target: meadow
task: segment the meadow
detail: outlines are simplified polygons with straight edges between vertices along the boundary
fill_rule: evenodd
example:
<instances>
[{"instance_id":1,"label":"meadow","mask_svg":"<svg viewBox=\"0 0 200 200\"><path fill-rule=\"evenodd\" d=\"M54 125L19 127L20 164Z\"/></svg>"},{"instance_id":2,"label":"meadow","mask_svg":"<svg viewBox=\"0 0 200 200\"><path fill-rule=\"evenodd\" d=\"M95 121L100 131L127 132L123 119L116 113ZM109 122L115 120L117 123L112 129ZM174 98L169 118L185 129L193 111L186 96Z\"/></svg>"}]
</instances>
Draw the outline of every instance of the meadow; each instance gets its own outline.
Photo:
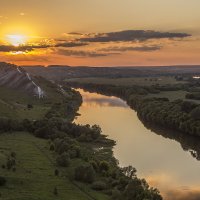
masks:
<instances>
[{"instance_id":1,"label":"meadow","mask_svg":"<svg viewBox=\"0 0 200 200\"><path fill-rule=\"evenodd\" d=\"M0 134L0 161L1 165L0 172L0 176L4 176L7 181L6 186L2 187L0 193L2 199L7 200L53 200L57 199L62 200L66 199L75 200L88 200L93 199L100 200L107 200L108 196L97 192L91 189L87 184L83 184L75 182L70 179L71 174L71 170L82 161L75 159L71 164L69 168L63 168L57 165L55 161L55 153L49 150L49 141L37 138L28 133L17 132L10 134ZM9 170L3 167L5 164L7 159L13 151L16 155L16 170L11 169ZM59 176L55 176L55 169L59 170ZM57 190L57 194L55 194L55 187Z\"/></svg>"},{"instance_id":2,"label":"meadow","mask_svg":"<svg viewBox=\"0 0 200 200\"><path fill-rule=\"evenodd\" d=\"M170 84L185 83L184 81L177 81L174 77L170 76L162 76L158 77L141 77L135 78L137 77L129 78L99 78L95 77L83 78L78 78L68 79L65 81L70 82L89 83L104 84L108 84L120 86L129 86L133 85L144 86L149 86L157 84L162 85Z\"/></svg>"}]
</instances>

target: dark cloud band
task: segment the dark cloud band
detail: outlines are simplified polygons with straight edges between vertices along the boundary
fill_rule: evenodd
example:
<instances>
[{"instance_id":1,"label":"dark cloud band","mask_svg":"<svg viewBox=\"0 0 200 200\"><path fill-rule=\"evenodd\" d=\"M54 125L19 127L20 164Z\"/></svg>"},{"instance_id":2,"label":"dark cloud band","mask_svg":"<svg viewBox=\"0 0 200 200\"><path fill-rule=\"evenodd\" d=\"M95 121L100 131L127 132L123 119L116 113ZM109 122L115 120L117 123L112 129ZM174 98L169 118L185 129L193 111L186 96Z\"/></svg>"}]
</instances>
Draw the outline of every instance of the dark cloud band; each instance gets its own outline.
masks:
<instances>
[{"instance_id":1,"label":"dark cloud band","mask_svg":"<svg viewBox=\"0 0 200 200\"><path fill-rule=\"evenodd\" d=\"M152 31L138 30L127 30L123 31L117 32L104 33L100 33L94 36L90 37L84 37L79 39L79 41L84 42L122 42L139 41L143 41L151 39L166 39L179 38L183 38L191 36L190 34L184 33L179 33L161 32Z\"/></svg>"}]
</instances>

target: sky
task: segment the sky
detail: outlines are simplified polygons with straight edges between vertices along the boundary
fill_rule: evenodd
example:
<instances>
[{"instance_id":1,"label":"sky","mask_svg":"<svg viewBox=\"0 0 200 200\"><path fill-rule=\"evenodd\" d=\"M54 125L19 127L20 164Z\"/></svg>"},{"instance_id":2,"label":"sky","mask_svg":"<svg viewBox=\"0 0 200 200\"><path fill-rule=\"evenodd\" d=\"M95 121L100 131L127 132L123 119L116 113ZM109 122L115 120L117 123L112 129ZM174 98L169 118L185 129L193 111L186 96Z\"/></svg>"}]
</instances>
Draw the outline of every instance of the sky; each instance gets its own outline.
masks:
<instances>
[{"instance_id":1,"label":"sky","mask_svg":"<svg viewBox=\"0 0 200 200\"><path fill-rule=\"evenodd\" d=\"M141 66L164 65L189 65L200 64L200 11L200 0L97 0L12 0L0 0L0 60L13 63L20 65L48 65L55 64L77 66Z\"/></svg>"}]
</instances>

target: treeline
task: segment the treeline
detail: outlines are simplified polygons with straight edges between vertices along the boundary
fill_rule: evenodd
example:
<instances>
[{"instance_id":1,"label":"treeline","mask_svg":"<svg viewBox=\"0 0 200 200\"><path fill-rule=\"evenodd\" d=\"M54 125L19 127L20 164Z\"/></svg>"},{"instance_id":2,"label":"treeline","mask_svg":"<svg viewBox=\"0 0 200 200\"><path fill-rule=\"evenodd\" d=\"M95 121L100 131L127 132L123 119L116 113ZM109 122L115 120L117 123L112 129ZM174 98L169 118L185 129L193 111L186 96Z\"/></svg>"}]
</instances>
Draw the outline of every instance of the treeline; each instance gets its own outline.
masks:
<instances>
[{"instance_id":1,"label":"treeline","mask_svg":"<svg viewBox=\"0 0 200 200\"><path fill-rule=\"evenodd\" d=\"M200 136L200 107L199 105L192 102L186 101L178 100L171 102L164 98L157 98L143 99L139 97L137 98L138 97L129 99L129 103L137 110L139 117L143 119L145 121L153 123L159 125L175 130L192 135Z\"/></svg>"}]
</instances>

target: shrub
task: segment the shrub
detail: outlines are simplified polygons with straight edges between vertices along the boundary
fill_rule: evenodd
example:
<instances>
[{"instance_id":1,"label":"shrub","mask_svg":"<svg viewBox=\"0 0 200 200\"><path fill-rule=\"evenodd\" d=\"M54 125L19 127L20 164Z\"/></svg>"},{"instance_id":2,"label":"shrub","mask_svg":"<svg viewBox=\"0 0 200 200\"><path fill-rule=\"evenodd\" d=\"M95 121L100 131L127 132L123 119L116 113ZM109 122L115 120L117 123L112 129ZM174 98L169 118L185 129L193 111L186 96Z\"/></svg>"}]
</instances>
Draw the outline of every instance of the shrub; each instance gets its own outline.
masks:
<instances>
[{"instance_id":1,"label":"shrub","mask_svg":"<svg viewBox=\"0 0 200 200\"><path fill-rule=\"evenodd\" d=\"M8 170L10 170L14 165L15 167L16 162L14 158L8 158L6 165Z\"/></svg>"},{"instance_id":2,"label":"shrub","mask_svg":"<svg viewBox=\"0 0 200 200\"><path fill-rule=\"evenodd\" d=\"M68 167L70 164L70 158L68 153L64 152L64 153L58 156L56 161L58 162L56 163L60 166L64 167Z\"/></svg>"},{"instance_id":3,"label":"shrub","mask_svg":"<svg viewBox=\"0 0 200 200\"><path fill-rule=\"evenodd\" d=\"M27 104L27 107L29 110L33 108L33 105L31 104Z\"/></svg>"},{"instance_id":4,"label":"shrub","mask_svg":"<svg viewBox=\"0 0 200 200\"><path fill-rule=\"evenodd\" d=\"M16 153L15 152L11 152L11 156L12 158L16 158Z\"/></svg>"},{"instance_id":5,"label":"shrub","mask_svg":"<svg viewBox=\"0 0 200 200\"><path fill-rule=\"evenodd\" d=\"M50 146L50 151L54 151L55 149L54 145L52 143Z\"/></svg>"},{"instance_id":6,"label":"shrub","mask_svg":"<svg viewBox=\"0 0 200 200\"><path fill-rule=\"evenodd\" d=\"M197 107L190 112L192 113L190 113L192 118L196 120L200 120L200 106Z\"/></svg>"},{"instance_id":7,"label":"shrub","mask_svg":"<svg viewBox=\"0 0 200 200\"><path fill-rule=\"evenodd\" d=\"M88 183L92 183L95 179L95 172L92 166L90 165L81 165L76 168L75 169L75 180L84 182Z\"/></svg>"},{"instance_id":8,"label":"shrub","mask_svg":"<svg viewBox=\"0 0 200 200\"><path fill-rule=\"evenodd\" d=\"M96 172L98 172L99 168L97 162L95 161L90 161L90 163Z\"/></svg>"},{"instance_id":9,"label":"shrub","mask_svg":"<svg viewBox=\"0 0 200 200\"><path fill-rule=\"evenodd\" d=\"M57 169L56 168L54 172L55 176L59 176L59 170Z\"/></svg>"},{"instance_id":10,"label":"shrub","mask_svg":"<svg viewBox=\"0 0 200 200\"><path fill-rule=\"evenodd\" d=\"M0 186L4 186L6 183L6 179L4 177L0 177Z\"/></svg>"},{"instance_id":11,"label":"shrub","mask_svg":"<svg viewBox=\"0 0 200 200\"><path fill-rule=\"evenodd\" d=\"M100 162L100 163L99 167L101 171L108 171L109 169L109 163L105 161L104 161Z\"/></svg>"},{"instance_id":12,"label":"shrub","mask_svg":"<svg viewBox=\"0 0 200 200\"><path fill-rule=\"evenodd\" d=\"M106 183L102 181L97 181L92 184L92 189L99 191L104 190L107 188L106 185Z\"/></svg>"},{"instance_id":13,"label":"shrub","mask_svg":"<svg viewBox=\"0 0 200 200\"><path fill-rule=\"evenodd\" d=\"M54 192L53 192L56 197L58 195L58 191L56 186L54 189Z\"/></svg>"}]
</instances>

